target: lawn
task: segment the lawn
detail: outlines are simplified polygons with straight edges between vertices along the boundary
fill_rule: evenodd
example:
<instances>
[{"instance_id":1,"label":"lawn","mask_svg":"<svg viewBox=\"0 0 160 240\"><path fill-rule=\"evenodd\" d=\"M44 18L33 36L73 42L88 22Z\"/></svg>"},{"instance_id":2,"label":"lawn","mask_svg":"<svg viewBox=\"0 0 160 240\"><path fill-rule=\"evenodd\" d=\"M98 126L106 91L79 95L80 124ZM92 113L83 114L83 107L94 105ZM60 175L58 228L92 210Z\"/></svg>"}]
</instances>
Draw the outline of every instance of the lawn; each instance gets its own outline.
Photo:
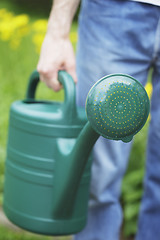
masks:
<instances>
[{"instance_id":1,"label":"lawn","mask_svg":"<svg viewBox=\"0 0 160 240\"><path fill-rule=\"evenodd\" d=\"M24 99L28 80L30 74L36 67L39 55L40 46L44 36L47 19L44 18L48 15L40 12L36 13L28 10L27 15L29 20L23 16L24 23L21 27L23 36L16 34L10 33L8 40L2 39L8 36L3 33L0 26L0 204L2 204L4 175L4 166L6 151L8 122L9 116L9 110L11 103L18 99ZM138 213L140 200L143 192L142 187L142 181L144 173L146 140L147 136L148 124L142 130L135 138L135 139L128 169L123 182L122 191L122 196L121 200L124 212L124 235L129 236L134 235L136 231L136 224ZM24 13L24 6L12 4L16 1L1 0L0 5L0 10L5 7L8 14L12 14L12 16L6 15L6 21L8 21L8 26L14 23L15 17L18 14ZM4 227L0 226L0 239L5 240L19 239L28 240L37 240L42 238L35 235L30 235L24 232L20 233L14 232ZM44 84L40 83L37 92L37 98L55 100L53 99L63 100L63 90L59 93L55 93L47 88ZM76 46L77 36L77 23L74 23L71 30L71 39L75 49ZM58 240L66 240L69 238L61 238ZM19 28L14 29L19 33ZM7 18L11 17L12 21ZM50 239L43 237L43 239ZM47 9L46 12L50 10ZM13 29L13 27L8 29ZM0 16L1 18L1 11Z\"/></svg>"},{"instance_id":2,"label":"lawn","mask_svg":"<svg viewBox=\"0 0 160 240\"><path fill-rule=\"evenodd\" d=\"M21 232L15 230L15 231L10 229L3 226L0 226L0 239L3 240L16 240L14 239L19 240L71 240L71 239L70 235L69 237L47 237L34 234L29 233L25 231L21 231Z\"/></svg>"}]
</instances>

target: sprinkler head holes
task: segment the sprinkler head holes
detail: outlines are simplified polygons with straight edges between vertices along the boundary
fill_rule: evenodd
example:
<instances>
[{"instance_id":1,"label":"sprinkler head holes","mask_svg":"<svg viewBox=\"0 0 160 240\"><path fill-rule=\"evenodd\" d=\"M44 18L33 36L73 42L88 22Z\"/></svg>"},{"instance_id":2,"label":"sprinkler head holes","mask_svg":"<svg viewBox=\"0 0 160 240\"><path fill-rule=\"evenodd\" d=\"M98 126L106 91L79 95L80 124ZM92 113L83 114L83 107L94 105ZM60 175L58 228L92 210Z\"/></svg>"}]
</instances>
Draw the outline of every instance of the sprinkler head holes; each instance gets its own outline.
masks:
<instances>
[{"instance_id":1,"label":"sprinkler head holes","mask_svg":"<svg viewBox=\"0 0 160 240\"><path fill-rule=\"evenodd\" d=\"M142 128L146 121L149 113L149 99L147 94L144 88L137 80L132 77L128 75L122 74L112 74L104 77L94 84L88 94L86 102L86 110L88 119L90 123L94 130L104 137L110 139L117 140L121 140L125 142L131 141L134 135Z\"/></svg>"}]
</instances>

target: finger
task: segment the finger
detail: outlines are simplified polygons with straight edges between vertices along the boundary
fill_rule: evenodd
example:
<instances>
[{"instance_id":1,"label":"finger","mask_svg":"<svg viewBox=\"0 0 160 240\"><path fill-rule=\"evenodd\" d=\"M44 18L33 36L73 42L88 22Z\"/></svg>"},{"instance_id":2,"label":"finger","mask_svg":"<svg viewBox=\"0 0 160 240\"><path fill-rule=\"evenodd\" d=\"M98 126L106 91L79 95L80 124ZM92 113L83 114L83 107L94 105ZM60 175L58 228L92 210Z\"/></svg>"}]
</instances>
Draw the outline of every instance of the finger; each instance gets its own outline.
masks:
<instances>
[{"instance_id":1,"label":"finger","mask_svg":"<svg viewBox=\"0 0 160 240\"><path fill-rule=\"evenodd\" d=\"M48 88L51 88L49 83L49 79L44 77L44 75L42 74L40 74L40 81L45 83Z\"/></svg>"},{"instance_id":2,"label":"finger","mask_svg":"<svg viewBox=\"0 0 160 240\"><path fill-rule=\"evenodd\" d=\"M41 81L45 83L47 87L52 89L56 92L60 90L62 87L62 86L58 80L56 79L45 79L42 75L41 80Z\"/></svg>"},{"instance_id":3,"label":"finger","mask_svg":"<svg viewBox=\"0 0 160 240\"><path fill-rule=\"evenodd\" d=\"M39 70L40 76L40 80L46 84L47 86L47 87L51 88L55 91L57 91L55 92L59 91L62 87L59 81L57 80L58 76L57 70L51 72L42 70Z\"/></svg>"},{"instance_id":4,"label":"finger","mask_svg":"<svg viewBox=\"0 0 160 240\"><path fill-rule=\"evenodd\" d=\"M45 78L44 77L42 74L39 74L40 81L45 82Z\"/></svg>"},{"instance_id":5,"label":"finger","mask_svg":"<svg viewBox=\"0 0 160 240\"><path fill-rule=\"evenodd\" d=\"M55 79L51 79L50 83L49 81L49 86L56 92L62 89L62 85L61 84L57 79L58 78L53 78Z\"/></svg>"},{"instance_id":6,"label":"finger","mask_svg":"<svg viewBox=\"0 0 160 240\"><path fill-rule=\"evenodd\" d=\"M50 73L49 70L46 70L38 66L37 65L37 70L39 73L40 80L43 82L45 82L49 81L50 77Z\"/></svg>"},{"instance_id":7,"label":"finger","mask_svg":"<svg viewBox=\"0 0 160 240\"><path fill-rule=\"evenodd\" d=\"M58 80L58 70L57 70L53 72L52 71L52 75L50 75L50 77L47 82L48 86L53 89L53 90L57 92L58 91L62 88L62 86L60 82Z\"/></svg>"}]
</instances>

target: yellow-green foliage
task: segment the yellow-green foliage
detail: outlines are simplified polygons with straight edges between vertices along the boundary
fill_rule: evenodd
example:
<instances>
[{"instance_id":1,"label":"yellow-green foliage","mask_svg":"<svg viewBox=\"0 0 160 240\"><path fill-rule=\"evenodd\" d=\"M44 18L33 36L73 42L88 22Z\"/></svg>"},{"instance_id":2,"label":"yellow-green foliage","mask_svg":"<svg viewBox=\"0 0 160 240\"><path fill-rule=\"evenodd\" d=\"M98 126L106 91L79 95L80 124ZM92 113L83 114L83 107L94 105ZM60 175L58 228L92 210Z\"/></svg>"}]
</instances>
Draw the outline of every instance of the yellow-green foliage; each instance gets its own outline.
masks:
<instances>
[{"instance_id":1,"label":"yellow-green foliage","mask_svg":"<svg viewBox=\"0 0 160 240\"><path fill-rule=\"evenodd\" d=\"M40 19L33 22L32 22L27 14L14 15L11 11L10 13L7 9L0 9L0 40L8 42L11 48L16 50L19 46L21 42L22 39L26 36L31 34L32 36L32 42L35 46L36 51L39 53L41 48L42 43L47 29L47 20L45 19ZM75 44L77 41L77 31L70 33L70 38L72 43Z\"/></svg>"},{"instance_id":2,"label":"yellow-green foliage","mask_svg":"<svg viewBox=\"0 0 160 240\"><path fill-rule=\"evenodd\" d=\"M10 45L11 48L16 49L19 45L21 41L22 38L26 35L27 35L30 29L29 21L29 17L25 14L17 15L19 16L14 16L13 13L9 12L5 9L1 9L0 12L0 39L3 41L8 41Z\"/></svg>"}]
</instances>

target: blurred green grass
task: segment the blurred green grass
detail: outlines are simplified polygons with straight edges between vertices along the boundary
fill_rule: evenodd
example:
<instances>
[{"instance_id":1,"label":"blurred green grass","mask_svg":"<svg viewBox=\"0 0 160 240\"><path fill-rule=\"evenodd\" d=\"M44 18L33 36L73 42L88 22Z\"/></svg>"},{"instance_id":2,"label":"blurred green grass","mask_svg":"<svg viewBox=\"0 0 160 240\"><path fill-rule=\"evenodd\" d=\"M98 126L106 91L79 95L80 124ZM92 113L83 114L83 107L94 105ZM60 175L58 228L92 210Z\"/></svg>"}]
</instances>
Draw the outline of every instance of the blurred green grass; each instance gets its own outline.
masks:
<instances>
[{"instance_id":1,"label":"blurred green grass","mask_svg":"<svg viewBox=\"0 0 160 240\"><path fill-rule=\"evenodd\" d=\"M14 231L6 227L2 226L0 226L0 240L16 240L14 239L19 240L71 240L71 237L70 236L66 237L67 236L61 237L50 237L42 236L34 234L29 233L25 231L20 231L22 232L16 231Z\"/></svg>"}]
</instances>

